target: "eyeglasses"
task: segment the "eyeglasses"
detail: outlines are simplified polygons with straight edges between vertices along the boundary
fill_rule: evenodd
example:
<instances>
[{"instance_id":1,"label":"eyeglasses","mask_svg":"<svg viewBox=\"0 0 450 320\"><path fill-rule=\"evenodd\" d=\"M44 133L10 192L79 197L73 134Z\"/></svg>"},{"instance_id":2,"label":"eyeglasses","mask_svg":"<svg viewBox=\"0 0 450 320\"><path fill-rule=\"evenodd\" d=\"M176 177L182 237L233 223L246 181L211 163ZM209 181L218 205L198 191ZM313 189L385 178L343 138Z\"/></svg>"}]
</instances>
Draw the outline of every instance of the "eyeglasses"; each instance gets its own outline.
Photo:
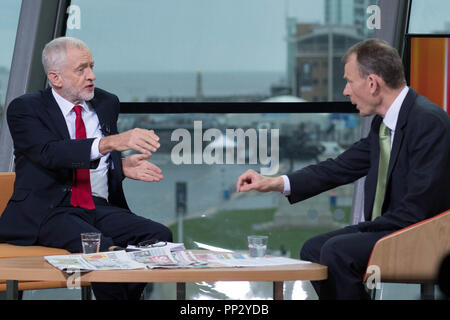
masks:
<instances>
[{"instance_id":1,"label":"eyeglasses","mask_svg":"<svg viewBox=\"0 0 450 320\"><path fill-rule=\"evenodd\" d=\"M156 239L149 239L151 240L146 240L138 243L137 246L137 247L142 248L162 247L167 245L167 242L165 241L160 241Z\"/></svg>"}]
</instances>

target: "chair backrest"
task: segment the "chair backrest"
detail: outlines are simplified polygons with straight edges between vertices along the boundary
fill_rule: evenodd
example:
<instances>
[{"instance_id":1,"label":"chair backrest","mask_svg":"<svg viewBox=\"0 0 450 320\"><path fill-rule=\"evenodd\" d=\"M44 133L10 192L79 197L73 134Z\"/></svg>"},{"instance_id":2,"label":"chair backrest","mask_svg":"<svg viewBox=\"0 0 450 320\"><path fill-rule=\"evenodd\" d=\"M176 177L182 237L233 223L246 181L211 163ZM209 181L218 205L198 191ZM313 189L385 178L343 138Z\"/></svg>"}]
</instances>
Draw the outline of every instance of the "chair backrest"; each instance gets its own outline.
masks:
<instances>
[{"instance_id":1,"label":"chair backrest","mask_svg":"<svg viewBox=\"0 0 450 320\"><path fill-rule=\"evenodd\" d=\"M15 176L15 172L0 172L0 217L3 212L8 202L12 195L14 186Z\"/></svg>"},{"instance_id":2,"label":"chair backrest","mask_svg":"<svg viewBox=\"0 0 450 320\"><path fill-rule=\"evenodd\" d=\"M380 268L381 282L423 283L436 281L439 267L443 257L450 253L450 209L436 216L415 224L386 236L379 240L375 245L369 260L368 266L377 266Z\"/></svg>"}]
</instances>

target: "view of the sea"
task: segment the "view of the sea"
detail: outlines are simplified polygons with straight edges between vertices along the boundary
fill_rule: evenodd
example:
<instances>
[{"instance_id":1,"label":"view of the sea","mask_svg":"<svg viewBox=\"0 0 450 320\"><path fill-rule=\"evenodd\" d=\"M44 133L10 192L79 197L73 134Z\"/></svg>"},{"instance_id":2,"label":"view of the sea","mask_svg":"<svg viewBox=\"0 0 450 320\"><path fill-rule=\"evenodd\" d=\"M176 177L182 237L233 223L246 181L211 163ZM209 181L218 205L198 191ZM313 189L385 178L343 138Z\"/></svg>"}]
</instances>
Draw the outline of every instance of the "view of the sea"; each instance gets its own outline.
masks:
<instances>
[{"instance_id":1,"label":"view of the sea","mask_svg":"<svg viewBox=\"0 0 450 320\"><path fill-rule=\"evenodd\" d=\"M113 93L117 95L122 102L127 102L132 101L139 102L143 102L151 97L155 98L182 97L195 97L197 93L198 74L197 70L192 72L176 73L127 72L96 72L96 86ZM283 72L201 72L201 91L205 97L250 95L269 96L271 85L279 84L283 79ZM6 96L7 85L9 76L9 71L3 68L0 72L0 104L4 103Z\"/></svg>"},{"instance_id":2,"label":"view of the sea","mask_svg":"<svg viewBox=\"0 0 450 320\"><path fill-rule=\"evenodd\" d=\"M191 72L179 73L153 73L141 72L130 73L108 72L98 72L97 75L96 85L101 88L114 93L118 96L121 101L138 101L142 102L151 97L195 97L197 92L197 79L198 73L195 71ZM201 72L201 88L204 96L224 96L247 95L257 95L266 96L270 95L270 89L271 85L278 84L283 78L283 72Z\"/></svg>"}]
</instances>

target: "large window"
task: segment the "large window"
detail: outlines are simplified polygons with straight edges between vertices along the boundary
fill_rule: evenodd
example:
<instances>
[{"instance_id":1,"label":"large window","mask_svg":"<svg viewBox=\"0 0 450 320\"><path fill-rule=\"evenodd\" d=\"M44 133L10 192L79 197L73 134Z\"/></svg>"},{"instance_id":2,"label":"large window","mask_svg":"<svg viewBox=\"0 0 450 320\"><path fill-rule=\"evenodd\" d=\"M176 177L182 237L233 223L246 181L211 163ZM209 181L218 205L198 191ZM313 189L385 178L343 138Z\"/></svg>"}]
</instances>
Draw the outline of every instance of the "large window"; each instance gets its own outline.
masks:
<instances>
[{"instance_id":1,"label":"large window","mask_svg":"<svg viewBox=\"0 0 450 320\"><path fill-rule=\"evenodd\" d=\"M96 63L98 85L117 94L122 101L260 101L279 96L293 96L308 101L327 101L346 100L341 93L344 87L343 66L340 60L346 49L352 44L374 34L367 26L370 22L371 11L366 9L372 4L377 4L376 0L311 1L303 0L289 1L267 0L205 0L187 1L183 0L123 1L100 0L96 1L73 0L66 34L83 39L92 50Z\"/></svg>"},{"instance_id":2,"label":"large window","mask_svg":"<svg viewBox=\"0 0 450 320\"><path fill-rule=\"evenodd\" d=\"M325 193L308 201L304 201L295 206L289 206L285 197L280 194L236 194L237 177L249 168L270 175L278 175L291 172L303 167L338 155L360 137L359 115L353 114L213 114L193 114L151 115L146 114L138 115L121 114L119 121L119 130L123 131L136 127L154 129L160 138L161 148L149 159L163 170L164 179L158 183L145 183L126 179L125 186L128 201L135 211L150 218L169 224L177 222L177 184L185 184L186 198L182 214L190 218L201 218L200 225L221 211L272 209L279 214L280 221L267 229L288 228L293 225L332 228L342 223L349 223L352 191L348 187ZM245 249L246 239L225 236L230 230L221 230L224 234L224 239L209 239L215 245L235 249ZM201 233L186 234L182 237L190 244L202 237ZM293 256L298 257L299 242L295 241L289 248ZM229 221L239 226L239 218L235 222ZM274 250L280 246L273 245ZM338 206L345 211L337 210Z\"/></svg>"},{"instance_id":3,"label":"large window","mask_svg":"<svg viewBox=\"0 0 450 320\"><path fill-rule=\"evenodd\" d=\"M163 115L145 114L138 115L122 114L119 120L119 130L123 131L135 127L154 129L160 138L161 147L149 160L161 168L164 179L156 183L146 183L128 179L124 180L125 193L131 209L135 213L168 225L174 233L174 240L185 244L190 249L212 247L243 251L247 251L247 234L269 235L269 254L298 258L300 249L305 241L312 236L349 225L353 193L353 185L342 186L293 205L280 193L261 194L257 193L236 193L236 183L239 175L250 169L275 175L285 174L326 159L335 157L360 137L360 117L356 114L331 114L327 113L309 114L289 114L285 113L267 114L212 114L196 113ZM253 297L262 298L271 297L271 287L263 284L250 284L254 286L261 286L260 290L251 290L241 283L246 289L237 295L237 288L223 283L210 284L198 283L190 287L190 299L222 298L247 299L252 292L259 292ZM287 288L296 287L296 291L286 297L298 299L315 296L308 283L291 284ZM160 297L170 299L175 293L163 289L171 284L158 285Z\"/></svg>"},{"instance_id":4,"label":"large window","mask_svg":"<svg viewBox=\"0 0 450 320\"><path fill-rule=\"evenodd\" d=\"M20 9L21 1L13 0L5 0L0 2L0 12L2 12L2 19L0 19L0 38L2 42L2 48L0 51L0 119L2 118L5 107L5 102L8 83L11 63L15 40Z\"/></svg>"},{"instance_id":5,"label":"large window","mask_svg":"<svg viewBox=\"0 0 450 320\"><path fill-rule=\"evenodd\" d=\"M309 1L305 0L202 0L102 1L72 0L66 34L82 39L91 48L95 61L96 85L118 95L122 102L136 102L131 113L128 105L124 105L119 120L119 132L136 127L154 129L161 139L161 148L149 159L163 170L164 179L158 183L145 183L127 179L123 183L130 208L136 213L168 225L174 233L174 241L183 241L188 248L210 246L235 250L247 250L246 237L250 234L268 234L270 253L298 258L301 245L313 235L338 228L349 223L354 185L344 186L291 206L282 194L235 193L238 176L248 169L280 175L337 155L359 138L361 130L359 115L345 103L345 114L326 102L345 102L342 56L351 45L374 34L369 18L373 13L369 7L378 4L376 0ZM188 287L188 298L268 298L272 296L271 284L200 284ZM292 283L285 293L286 298L302 299L316 296L309 284ZM174 285L156 284L151 297L170 299L174 297ZM190 113L198 101L216 108L213 113L201 112ZM291 103L288 112L280 111L277 104L259 102ZM255 296L240 287L262 286ZM235 112L236 102L243 109Z\"/></svg>"}]
</instances>

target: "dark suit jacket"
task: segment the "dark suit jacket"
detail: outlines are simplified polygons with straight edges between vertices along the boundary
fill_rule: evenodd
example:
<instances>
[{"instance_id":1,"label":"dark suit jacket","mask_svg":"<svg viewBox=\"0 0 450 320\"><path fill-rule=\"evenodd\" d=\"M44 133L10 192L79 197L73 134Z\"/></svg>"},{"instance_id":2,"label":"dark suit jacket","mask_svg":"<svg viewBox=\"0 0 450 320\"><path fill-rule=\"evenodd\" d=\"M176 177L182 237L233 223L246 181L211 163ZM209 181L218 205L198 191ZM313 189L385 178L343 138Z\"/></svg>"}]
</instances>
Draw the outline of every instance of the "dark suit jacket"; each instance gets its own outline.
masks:
<instances>
[{"instance_id":1,"label":"dark suit jacket","mask_svg":"<svg viewBox=\"0 0 450 320\"><path fill-rule=\"evenodd\" d=\"M386 194L381 217L370 222L376 189L379 158L379 141L378 133L382 118L376 115L373 119L370 132L367 137L356 143L335 159L329 159L317 165L313 165L288 175L291 185L291 195L288 200L292 203L303 200L335 187L352 182L367 175L365 183L364 213L366 222L359 224L361 230L394 230L399 229L433 216L450 208L450 117L439 107L410 88L408 93L401 107L396 127L389 165Z\"/></svg>"},{"instance_id":2,"label":"dark suit jacket","mask_svg":"<svg viewBox=\"0 0 450 320\"><path fill-rule=\"evenodd\" d=\"M58 206L71 189L72 183L73 170L79 168L94 168L98 166L99 161L90 161L91 146L94 139L71 140L66 123L63 115L53 96L50 88L43 91L27 94L17 98L11 102L7 110L7 118L14 145L15 165L16 177L13 195L0 219L0 241L26 245L30 245L36 242L40 226L51 213L53 208ZM120 109L119 101L116 96L96 87L94 99L90 101L98 116L104 136L117 133L117 121ZM111 152L108 182L110 203L123 208L128 208L122 188L123 175L122 170L121 157L119 152Z\"/></svg>"}]
</instances>

